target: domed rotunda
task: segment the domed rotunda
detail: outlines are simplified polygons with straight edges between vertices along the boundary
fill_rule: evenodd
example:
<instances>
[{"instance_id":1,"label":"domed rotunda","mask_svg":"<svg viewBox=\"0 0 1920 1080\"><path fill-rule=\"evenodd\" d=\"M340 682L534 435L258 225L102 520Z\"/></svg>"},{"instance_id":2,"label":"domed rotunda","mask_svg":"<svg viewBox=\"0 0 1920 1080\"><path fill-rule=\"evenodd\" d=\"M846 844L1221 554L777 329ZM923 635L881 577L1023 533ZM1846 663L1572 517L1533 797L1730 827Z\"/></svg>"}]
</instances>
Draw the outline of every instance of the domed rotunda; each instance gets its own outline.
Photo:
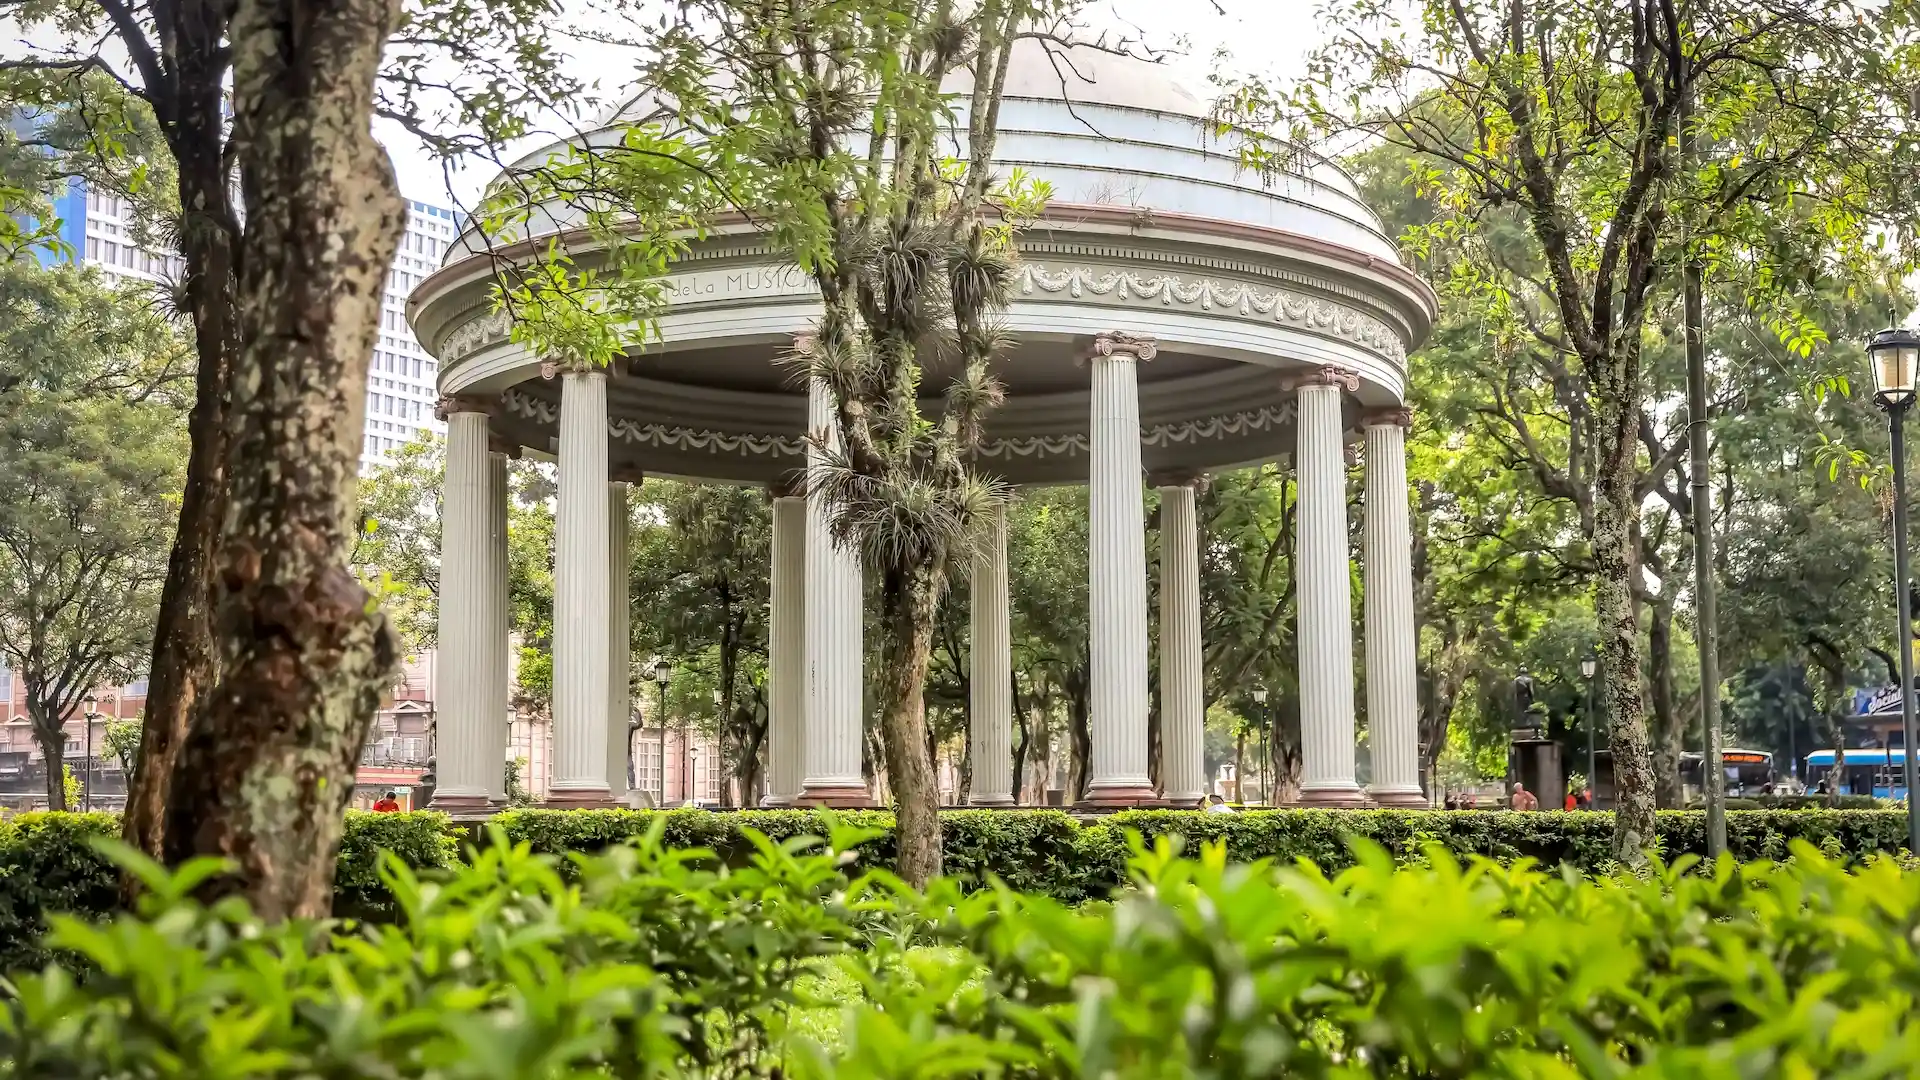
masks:
<instances>
[{"instance_id":1,"label":"domed rotunda","mask_svg":"<svg viewBox=\"0 0 1920 1080\"><path fill-rule=\"evenodd\" d=\"M1020 236L1012 300L1002 319L1016 342L996 364L1007 402L989 415L979 464L1015 485L1089 484L1092 696L1088 803L1192 805L1203 799L1201 637L1194 488L1210 472L1290 457L1298 474L1297 571L1305 805L1423 804L1417 766L1410 548L1404 457L1406 356L1429 332L1436 304L1337 165L1303 159L1263 173L1242 166L1235 136L1216 136L1203 102L1157 64L1082 48L1059 50L1022 41L1007 74L996 161L1052 185L1044 215ZM827 540L825 509L798 493L812 431L831 427L831 404L781 362L820 315L814 282L744 221L719 226L672 267L657 340L608 371L560 374L510 337L491 295L502 260L531 260L557 236L578 259L591 240L569 207L549 206L537 236L502 248L469 229L409 301L415 335L437 359L448 434L440 608L439 807L472 812L502 797L506 699L505 460L522 453L558 461L552 803L601 806L628 796L630 750L625 552L627 486L648 475L767 486L774 510L768 802L866 806L876 799L862 776L861 566ZM1011 722L1005 520L972 571L972 804L1011 805ZM1350 431L1365 439L1364 635L1374 783L1364 792L1355 781L1355 694L1344 453ZM1143 484L1160 489L1163 581L1158 628L1149 626ZM1148 770L1149 634L1159 633L1163 755L1156 788ZM936 364L925 382L936 395L945 381Z\"/></svg>"}]
</instances>

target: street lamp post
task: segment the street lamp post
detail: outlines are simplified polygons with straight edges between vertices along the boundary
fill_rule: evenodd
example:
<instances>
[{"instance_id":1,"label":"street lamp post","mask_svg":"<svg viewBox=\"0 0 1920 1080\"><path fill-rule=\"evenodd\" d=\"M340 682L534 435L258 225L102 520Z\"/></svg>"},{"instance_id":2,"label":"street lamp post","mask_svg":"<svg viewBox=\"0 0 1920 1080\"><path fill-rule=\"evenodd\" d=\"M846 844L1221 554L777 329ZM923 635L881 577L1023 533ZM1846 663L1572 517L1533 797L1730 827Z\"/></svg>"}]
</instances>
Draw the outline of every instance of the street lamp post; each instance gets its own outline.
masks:
<instances>
[{"instance_id":1,"label":"street lamp post","mask_svg":"<svg viewBox=\"0 0 1920 1080\"><path fill-rule=\"evenodd\" d=\"M1906 412L1914 405L1916 372L1920 367L1920 335L1904 329L1887 329L1875 335L1867 345L1875 386L1874 401L1889 417L1894 480L1894 543L1903 747L1904 779L1907 795L1909 850L1920 852L1920 791L1916 787L1915 709L1912 664L1912 631L1906 513L1906 460L1903 423Z\"/></svg>"},{"instance_id":2,"label":"street lamp post","mask_svg":"<svg viewBox=\"0 0 1920 1080\"><path fill-rule=\"evenodd\" d=\"M658 688L658 726L660 731L659 748L659 772L657 782L656 808L665 808L666 722L666 698L673 667L665 657L656 657L651 664L652 676Z\"/></svg>"},{"instance_id":3,"label":"street lamp post","mask_svg":"<svg viewBox=\"0 0 1920 1080\"><path fill-rule=\"evenodd\" d=\"M1591 793L1590 808L1597 808L1597 759L1594 705L1594 681L1598 667L1597 658L1591 652L1580 661L1580 670L1585 685L1588 771L1587 769L1587 789Z\"/></svg>"},{"instance_id":4,"label":"street lamp post","mask_svg":"<svg viewBox=\"0 0 1920 1080\"><path fill-rule=\"evenodd\" d=\"M1263 686L1257 686L1251 692L1251 696L1260 714L1259 721L1262 738L1262 752L1260 764L1263 796L1270 805L1272 798L1272 788L1271 741L1269 733L1266 705L1270 692Z\"/></svg>"},{"instance_id":5,"label":"street lamp post","mask_svg":"<svg viewBox=\"0 0 1920 1080\"><path fill-rule=\"evenodd\" d=\"M90 691L83 700L85 720L85 736L86 758L84 766L82 804L82 812L91 811L91 790L93 746L93 726L99 714L97 697Z\"/></svg>"}]
</instances>

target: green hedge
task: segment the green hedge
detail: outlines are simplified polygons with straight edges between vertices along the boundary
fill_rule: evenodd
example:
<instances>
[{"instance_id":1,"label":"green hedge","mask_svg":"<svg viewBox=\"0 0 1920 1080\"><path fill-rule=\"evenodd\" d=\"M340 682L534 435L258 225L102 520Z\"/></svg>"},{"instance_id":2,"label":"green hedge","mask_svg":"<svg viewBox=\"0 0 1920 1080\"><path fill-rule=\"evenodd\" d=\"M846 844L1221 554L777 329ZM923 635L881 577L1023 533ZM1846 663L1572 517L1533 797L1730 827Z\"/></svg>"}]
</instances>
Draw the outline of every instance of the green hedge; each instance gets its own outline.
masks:
<instances>
[{"instance_id":1,"label":"green hedge","mask_svg":"<svg viewBox=\"0 0 1920 1080\"><path fill-rule=\"evenodd\" d=\"M239 902L205 908L188 898L207 862L174 874L135 864L148 886L138 911L98 922L52 917L59 967L11 974L0 994L0 1079L205 1077L253 1080L652 1077L812 1080L1180 1080L1294 1078L1321 1080L1902 1078L1920 1076L1920 875L1885 857L1848 866L1796 842L1786 863L1756 861L1703 874L1680 862L1597 879L1481 860L1463 867L1428 846L1414 866L1371 843L1355 844L1356 864L1329 878L1313 867L1181 858L1164 842L1129 862L1144 886L1095 905L941 879L921 894L839 855L864 835L843 827L827 850L769 850L724 869L654 842L559 861L491 841L434 883L393 873L394 918L328 928L255 922ZM602 845L625 832L622 818L574 823L522 818L514 826L551 843L596 831ZM977 837L1053 826L1031 814L1007 827L972 817L950 827ZM1218 823L1228 841L1261 831L1238 821ZM673 819L678 835L728 833ZM1117 831L1106 821L1073 835L1103 838Z\"/></svg>"},{"instance_id":2,"label":"green hedge","mask_svg":"<svg viewBox=\"0 0 1920 1080\"><path fill-rule=\"evenodd\" d=\"M1260 811L1218 816L1187 811L1133 811L1082 820L1059 811L982 811L943 813L947 872L974 883L996 874L1014 889L1072 903L1105 897L1126 880L1129 831L1151 838L1178 833L1194 842L1223 841L1232 861L1309 859L1330 874L1351 865L1350 838L1365 837L1405 860L1437 842L1459 857L1482 856L1506 863L1524 858L1596 873L1611 864L1612 815L1604 812ZM84 838L117 833L117 818L104 814L29 813L0 823L0 971L45 960L39 945L49 910L103 916L117 906L117 875ZM336 885L335 914L377 920L391 917L393 900L377 876L377 851L387 848L419 870L454 866L470 834L440 814L354 814L348 816ZM1730 846L1739 860L1782 859L1797 839L1847 861L1905 848L1905 814L1889 810L1747 810L1728 813ZM592 853L645 832L653 812L521 810L492 818L510 839L543 854ZM752 853L741 828L751 826L777 841L824 832L815 811L676 811L665 811L664 842L671 848L709 848L729 864L742 865ZM1705 853L1703 813L1665 812L1659 815L1658 849L1666 858ZM883 834L863 848L864 859L883 866L893 860L890 813L867 811L842 815L847 823Z\"/></svg>"}]
</instances>

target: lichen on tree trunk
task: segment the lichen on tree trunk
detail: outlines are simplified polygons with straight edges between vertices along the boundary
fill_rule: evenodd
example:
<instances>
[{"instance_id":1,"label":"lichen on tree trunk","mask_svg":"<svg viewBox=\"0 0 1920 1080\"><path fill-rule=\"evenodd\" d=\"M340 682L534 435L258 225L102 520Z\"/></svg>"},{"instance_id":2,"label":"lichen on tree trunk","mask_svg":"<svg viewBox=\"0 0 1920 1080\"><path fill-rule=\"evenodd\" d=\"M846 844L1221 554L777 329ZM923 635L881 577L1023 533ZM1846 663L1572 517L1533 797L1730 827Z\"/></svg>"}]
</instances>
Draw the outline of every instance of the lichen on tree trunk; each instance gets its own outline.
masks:
<instances>
[{"instance_id":1,"label":"lichen on tree trunk","mask_svg":"<svg viewBox=\"0 0 1920 1080\"><path fill-rule=\"evenodd\" d=\"M924 689L939 601L945 586L943 570L938 565L885 573L880 596L880 618L887 631L883 639L880 677L875 684L876 707L891 789L895 795L897 868L903 880L919 888L942 872L942 843L935 775L928 747L924 707Z\"/></svg>"},{"instance_id":2,"label":"lichen on tree trunk","mask_svg":"<svg viewBox=\"0 0 1920 1080\"><path fill-rule=\"evenodd\" d=\"M243 0L233 18L233 124L247 215L236 292L242 347L231 370L229 496L217 558L220 682L198 704L173 775L164 846L170 863L198 855L227 856L238 870L210 884L209 892L242 894L264 918L325 915L329 909L335 856L356 762L372 714L397 665L397 644L376 605L345 564L353 539L356 475L368 367L378 329L385 280L405 213L390 163L370 131L374 83L381 52L399 13L387 0Z\"/></svg>"},{"instance_id":3,"label":"lichen on tree trunk","mask_svg":"<svg viewBox=\"0 0 1920 1080\"><path fill-rule=\"evenodd\" d=\"M1637 355L1624 349L1600 360L1603 407L1597 411L1600 430L1594 513L1595 610L1598 627L1616 792L1614 857L1626 865L1641 865L1655 837L1654 790L1641 690L1638 629L1631 583L1637 570L1635 526L1638 516L1636 454L1640 408Z\"/></svg>"}]
</instances>

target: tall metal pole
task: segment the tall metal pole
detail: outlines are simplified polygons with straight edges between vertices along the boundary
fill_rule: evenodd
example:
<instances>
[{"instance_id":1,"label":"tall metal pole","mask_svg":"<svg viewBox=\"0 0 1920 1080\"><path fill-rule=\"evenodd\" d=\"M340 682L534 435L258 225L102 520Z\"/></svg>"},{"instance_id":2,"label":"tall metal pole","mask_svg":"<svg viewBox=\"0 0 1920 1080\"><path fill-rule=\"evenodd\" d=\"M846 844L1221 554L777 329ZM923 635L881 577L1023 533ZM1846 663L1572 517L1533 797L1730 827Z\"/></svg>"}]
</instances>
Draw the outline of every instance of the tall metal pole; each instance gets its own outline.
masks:
<instances>
[{"instance_id":1,"label":"tall metal pole","mask_svg":"<svg viewBox=\"0 0 1920 1080\"><path fill-rule=\"evenodd\" d=\"M1916 789L1915 707L1912 650L1913 641L1906 511L1906 455L1904 439L1904 415L1911 404L1910 400L1889 408L1894 476L1894 535L1897 605L1899 625L1900 692L1904 749L1903 755L1910 851L1920 853L1920 790Z\"/></svg>"},{"instance_id":2,"label":"tall metal pole","mask_svg":"<svg viewBox=\"0 0 1920 1080\"><path fill-rule=\"evenodd\" d=\"M1594 677L1589 677L1586 681L1586 717L1588 758L1587 785L1588 790L1592 795L1589 800L1589 809L1597 809L1597 760L1594 700Z\"/></svg>"},{"instance_id":3,"label":"tall metal pole","mask_svg":"<svg viewBox=\"0 0 1920 1080\"><path fill-rule=\"evenodd\" d=\"M659 692L659 769L657 783L657 798L656 809L665 809L665 772L667 757L666 703L667 681L663 679L656 682Z\"/></svg>"},{"instance_id":4,"label":"tall metal pole","mask_svg":"<svg viewBox=\"0 0 1920 1080\"><path fill-rule=\"evenodd\" d=\"M89 711L86 715L86 762L84 768L82 809L84 813L91 810L91 783L93 772L92 762L93 758L93 730L96 713Z\"/></svg>"},{"instance_id":5,"label":"tall metal pole","mask_svg":"<svg viewBox=\"0 0 1920 1080\"><path fill-rule=\"evenodd\" d=\"M1725 779L1720 730L1719 671L1717 648L1717 604L1712 555L1713 544L1707 380L1704 351L1703 268L1700 253L1689 235L1683 277L1687 360L1690 502L1694 539L1695 598L1702 723L1705 737L1703 783L1707 817L1708 857L1717 859L1726 852ZM1695 132L1690 125L1692 109L1692 71L1685 72L1689 82L1683 97L1680 140L1683 163L1690 165L1695 159Z\"/></svg>"}]
</instances>

